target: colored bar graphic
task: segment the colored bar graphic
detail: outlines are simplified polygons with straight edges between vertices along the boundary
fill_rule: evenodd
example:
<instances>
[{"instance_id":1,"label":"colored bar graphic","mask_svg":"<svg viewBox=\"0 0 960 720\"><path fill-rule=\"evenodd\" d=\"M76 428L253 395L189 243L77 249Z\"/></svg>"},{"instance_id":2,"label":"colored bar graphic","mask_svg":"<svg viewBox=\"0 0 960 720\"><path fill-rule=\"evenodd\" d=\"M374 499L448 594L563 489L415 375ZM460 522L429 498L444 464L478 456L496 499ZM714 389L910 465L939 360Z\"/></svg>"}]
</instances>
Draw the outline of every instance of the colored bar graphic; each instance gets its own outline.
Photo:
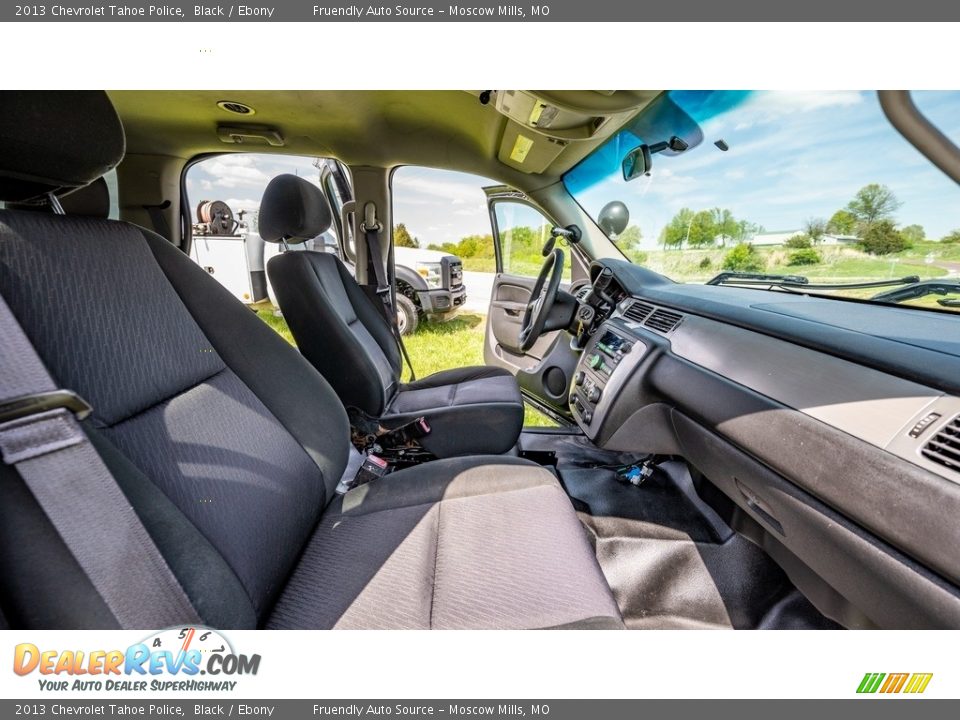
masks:
<instances>
[{"instance_id":1,"label":"colored bar graphic","mask_svg":"<svg viewBox=\"0 0 960 720\"><path fill-rule=\"evenodd\" d=\"M907 693L923 693L932 678L933 673L914 673L911 677L904 692Z\"/></svg>"},{"instance_id":2,"label":"colored bar graphic","mask_svg":"<svg viewBox=\"0 0 960 720\"><path fill-rule=\"evenodd\" d=\"M866 673L857 690L857 693L875 693L879 687L881 682L885 678L885 673Z\"/></svg>"},{"instance_id":3,"label":"colored bar graphic","mask_svg":"<svg viewBox=\"0 0 960 720\"><path fill-rule=\"evenodd\" d=\"M889 674L881 673L866 673L860 683L856 691L859 694L872 694L878 692L882 694L896 694L901 693L918 694L923 693L933 677L933 673L893 673Z\"/></svg>"},{"instance_id":4,"label":"colored bar graphic","mask_svg":"<svg viewBox=\"0 0 960 720\"><path fill-rule=\"evenodd\" d=\"M909 677L909 673L890 673L880 689L880 693L899 693Z\"/></svg>"}]
</instances>

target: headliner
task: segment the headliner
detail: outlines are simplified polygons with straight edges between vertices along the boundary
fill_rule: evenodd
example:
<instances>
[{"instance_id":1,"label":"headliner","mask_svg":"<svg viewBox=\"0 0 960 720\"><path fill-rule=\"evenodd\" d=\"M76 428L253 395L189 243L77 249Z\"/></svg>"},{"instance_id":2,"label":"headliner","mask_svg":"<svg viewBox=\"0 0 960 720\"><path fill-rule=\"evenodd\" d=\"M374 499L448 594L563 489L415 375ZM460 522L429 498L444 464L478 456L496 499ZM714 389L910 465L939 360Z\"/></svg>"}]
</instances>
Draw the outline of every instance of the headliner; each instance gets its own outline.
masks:
<instances>
[{"instance_id":1,"label":"headliner","mask_svg":"<svg viewBox=\"0 0 960 720\"><path fill-rule=\"evenodd\" d=\"M328 157L334 157L351 166L391 167L413 165L457 170L492 178L529 192L557 182L562 174L610 136L570 142L542 174L527 174L508 167L497 159L498 149L509 120L491 105L480 104L477 91L212 91L109 91L126 130L128 154L166 154L187 160L203 153L249 151ZM598 114L628 110L631 118L656 96L659 91L586 91L552 92L546 94ZM274 149L264 144L228 145L217 139L218 124L262 124L280 130L287 144ZM254 107L256 115L243 117L225 112L215 105L220 100L238 101ZM618 125L625 124L620 115Z\"/></svg>"}]
</instances>

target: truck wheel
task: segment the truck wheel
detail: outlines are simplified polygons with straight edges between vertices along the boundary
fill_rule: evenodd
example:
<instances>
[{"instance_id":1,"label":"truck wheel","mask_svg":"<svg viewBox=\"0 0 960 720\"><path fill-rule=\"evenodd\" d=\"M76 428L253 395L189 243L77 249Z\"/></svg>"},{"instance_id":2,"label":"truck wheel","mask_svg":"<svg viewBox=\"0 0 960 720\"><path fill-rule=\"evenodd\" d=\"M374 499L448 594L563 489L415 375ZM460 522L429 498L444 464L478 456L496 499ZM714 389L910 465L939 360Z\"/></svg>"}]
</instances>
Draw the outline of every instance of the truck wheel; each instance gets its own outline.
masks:
<instances>
[{"instance_id":1,"label":"truck wheel","mask_svg":"<svg viewBox=\"0 0 960 720\"><path fill-rule=\"evenodd\" d=\"M418 326L419 320L419 313L417 308L411 299L399 293L396 297L397 309L397 316L398 328L402 336L411 334L415 332Z\"/></svg>"}]
</instances>

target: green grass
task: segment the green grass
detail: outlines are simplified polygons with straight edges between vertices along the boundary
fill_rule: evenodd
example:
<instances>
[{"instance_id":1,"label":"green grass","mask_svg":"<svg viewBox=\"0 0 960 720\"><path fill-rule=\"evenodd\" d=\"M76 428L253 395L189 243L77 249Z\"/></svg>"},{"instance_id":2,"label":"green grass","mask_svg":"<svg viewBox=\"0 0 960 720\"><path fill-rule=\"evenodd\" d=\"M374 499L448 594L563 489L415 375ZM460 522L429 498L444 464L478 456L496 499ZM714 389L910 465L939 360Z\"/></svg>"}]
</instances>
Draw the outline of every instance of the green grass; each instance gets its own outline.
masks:
<instances>
[{"instance_id":1,"label":"green grass","mask_svg":"<svg viewBox=\"0 0 960 720\"><path fill-rule=\"evenodd\" d=\"M255 309L257 316L273 329L290 344L295 346L295 342L287 324L283 317L275 314L269 306Z\"/></svg>"},{"instance_id":2,"label":"green grass","mask_svg":"<svg viewBox=\"0 0 960 720\"><path fill-rule=\"evenodd\" d=\"M955 261L960 261L960 243L951 243L933 242L925 241L914 245L914 246L898 254L898 256L907 259L924 260L928 254L933 255L935 260Z\"/></svg>"},{"instance_id":3,"label":"green grass","mask_svg":"<svg viewBox=\"0 0 960 720\"><path fill-rule=\"evenodd\" d=\"M477 314L462 314L446 322L422 322L415 334L403 338L418 377L424 377L435 372L451 368L484 364L483 352L485 317ZM256 309L257 315L291 344L295 344L286 322L282 317L275 314L270 305ZM552 420L530 406L525 406L525 426L544 427L556 426ZM409 380L409 371L404 367L404 379Z\"/></svg>"},{"instance_id":4,"label":"green grass","mask_svg":"<svg viewBox=\"0 0 960 720\"><path fill-rule=\"evenodd\" d=\"M510 274L528 277L537 277L541 271L545 258L539 255L527 257L514 257L510 259L509 267L504 271ZM496 272L496 262L494 257L463 257L462 261L464 270L468 271L492 273ZM564 281L571 281L570 251L565 249L565 261L563 277Z\"/></svg>"},{"instance_id":5,"label":"green grass","mask_svg":"<svg viewBox=\"0 0 960 720\"><path fill-rule=\"evenodd\" d=\"M918 248L901 254L882 257L871 256L854 248L838 246L823 246L815 248L822 258L822 262L812 265L792 266L787 263L791 250L780 246L758 246L757 250L764 263L763 272L786 274L799 274L820 282L874 280L916 275L926 278L943 276L949 273L946 269L925 263L924 259L930 250ZM649 252L646 266L681 282L703 282L723 271L723 258L730 248L713 248L698 250L661 250ZM700 265L705 262L709 263L705 268Z\"/></svg>"}]
</instances>

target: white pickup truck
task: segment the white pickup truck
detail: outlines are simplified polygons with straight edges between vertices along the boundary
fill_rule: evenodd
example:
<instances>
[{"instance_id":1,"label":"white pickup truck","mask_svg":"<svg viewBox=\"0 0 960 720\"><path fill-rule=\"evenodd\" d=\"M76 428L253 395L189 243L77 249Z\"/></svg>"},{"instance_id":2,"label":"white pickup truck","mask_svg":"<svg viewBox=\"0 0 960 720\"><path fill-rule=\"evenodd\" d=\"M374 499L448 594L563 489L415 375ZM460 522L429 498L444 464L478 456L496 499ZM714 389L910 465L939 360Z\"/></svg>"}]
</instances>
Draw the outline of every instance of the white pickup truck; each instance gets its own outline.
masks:
<instances>
[{"instance_id":1,"label":"white pickup truck","mask_svg":"<svg viewBox=\"0 0 960 720\"><path fill-rule=\"evenodd\" d=\"M265 270L266 262L274 255L284 251L281 246L264 242L241 213L235 218L230 208L221 201L203 201L198 206L190 253L192 259L209 273L241 301L250 304L270 299L277 306ZM422 316L440 319L451 317L466 300L461 261L458 257L440 252L416 248L396 247L394 251L397 293L397 317L401 334L414 333ZM312 250L335 253L352 271L353 265L345 258L336 236L329 231L288 251Z\"/></svg>"}]
</instances>

